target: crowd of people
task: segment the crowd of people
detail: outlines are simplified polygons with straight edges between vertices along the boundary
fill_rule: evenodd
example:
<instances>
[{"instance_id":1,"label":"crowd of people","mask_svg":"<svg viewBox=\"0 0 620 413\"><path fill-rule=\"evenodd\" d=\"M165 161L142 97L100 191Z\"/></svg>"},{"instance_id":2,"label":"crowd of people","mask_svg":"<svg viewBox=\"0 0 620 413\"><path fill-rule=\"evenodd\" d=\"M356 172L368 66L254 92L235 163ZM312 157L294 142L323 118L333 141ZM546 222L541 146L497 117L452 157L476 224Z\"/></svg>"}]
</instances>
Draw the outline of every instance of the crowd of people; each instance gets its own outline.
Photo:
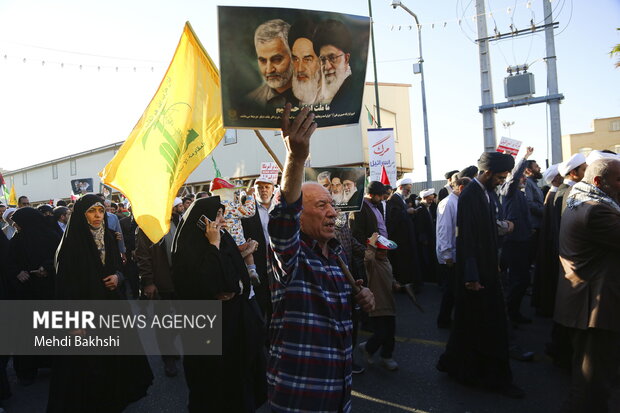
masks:
<instances>
[{"instance_id":1,"label":"crowd of people","mask_svg":"<svg viewBox=\"0 0 620 413\"><path fill-rule=\"evenodd\" d=\"M236 186L217 178L210 192L173 200L168 234L154 244L136 224L129 205L115 205L101 195L86 194L73 204L33 208L24 195L15 207L0 206L3 227L0 236L0 299L219 300L223 303L222 354L218 356L182 356L174 346L174 335L158 335L162 366L150 366L145 356L13 356L13 368L22 386L35 382L38 368L52 368L47 412L118 412L146 395L153 380L152 368L163 368L167 377L178 376L177 361L182 357L190 412L252 412L267 403L271 411L351 412L352 375L363 373L366 366L376 361L389 372L400 368L394 357L396 316L395 294L424 294L425 284L438 283L443 289L436 327L450 330L449 340L436 368L459 382L514 398L525 397L524 391L513 382L510 359L531 360L533 355L518 345L518 325L532 323L525 308L530 290L537 316L554 318L547 351L557 365L571 370L572 383L561 409L565 412L606 412L611 385L617 379L620 356L620 279L620 160L616 154L594 151L586 158L581 153L542 172L529 147L521 159L500 152L484 152L474 165L446 173L447 184L437 192L433 187L413 195L411 179L401 178L393 188L376 181L368 183L360 212L340 213L330 191L318 182L303 182L304 168L316 122L306 107L291 122L289 105L285 106L281 131L288 151L280 187L268 179L258 179L252 189L239 195ZM0 401L11 395L6 373L9 356L0 356ZM359 327L372 332L366 341L358 342Z\"/></svg>"}]
</instances>

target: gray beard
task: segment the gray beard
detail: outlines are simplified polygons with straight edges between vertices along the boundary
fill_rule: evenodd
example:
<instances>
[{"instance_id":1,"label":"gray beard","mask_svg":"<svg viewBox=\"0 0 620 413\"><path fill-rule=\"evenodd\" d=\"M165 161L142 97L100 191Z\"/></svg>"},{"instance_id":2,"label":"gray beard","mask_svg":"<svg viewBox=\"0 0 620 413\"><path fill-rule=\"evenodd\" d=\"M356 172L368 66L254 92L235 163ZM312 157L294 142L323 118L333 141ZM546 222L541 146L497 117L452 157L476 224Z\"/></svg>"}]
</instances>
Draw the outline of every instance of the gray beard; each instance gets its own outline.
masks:
<instances>
[{"instance_id":1,"label":"gray beard","mask_svg":"<svg viewBox=\"0 0 620 413\"><path fill-rule=\"evenodd\" d=\"M280 77L268 80L265 77L265 80L267 84L270 88L275 89L281 88L287 85L293 74L293 69L292 64L291 64L286 72L280 73Z\"/></svg>"},{"instance_id":2,"label":"gray beard","mask_svg":"<svg viewBox=\"0 0 620 413\"><path fill-rule=\"evenodd\" d=\"M330 81L325 80L322 85L322 95L321 102L326 103L330 103L333 98L340 88L346 79L351 73L350 66L347 66L344 71L340 71L336 70L336 78ZM324 80L326 78L323 76Z\"/></svg>"},{"instance_id":3,"label":"gray beard","mask_svg":"<svg viewBox=\"0 0 620 413\"><path fill-rule=\"evenodd\" d=\"M301 104L312 104L316 103L319 95L320 89L320 76L315 75L304 82L297 79L297 76L293 76L292 81L292 85L293 93L299 100Z\"/></svg>"}]
</instances>

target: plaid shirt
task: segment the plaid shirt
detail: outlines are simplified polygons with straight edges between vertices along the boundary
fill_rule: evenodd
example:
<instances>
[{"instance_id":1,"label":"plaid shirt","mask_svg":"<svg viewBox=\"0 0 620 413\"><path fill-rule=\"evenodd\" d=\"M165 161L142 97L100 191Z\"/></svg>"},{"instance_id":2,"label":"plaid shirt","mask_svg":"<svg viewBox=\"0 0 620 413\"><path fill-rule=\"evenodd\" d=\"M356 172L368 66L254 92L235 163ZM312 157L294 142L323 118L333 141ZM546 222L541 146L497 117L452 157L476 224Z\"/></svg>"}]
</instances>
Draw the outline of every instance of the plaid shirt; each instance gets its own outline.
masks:
<instances>
[{"instance_id":1,"label":"plaid shirt","mask_svg":"<svg viewBox=\"0 0 620 413\"><path fill-rule=\"evenodd\" d=\"M269 231L274 257L273 263L274 275L271 287L273 313L270 328L270 338L271 342L267 373L270 407L273 412L299 412L303 411L324 412L350 412L352 347L351 288L337 262L338 255L344 258L342 247L336 239L328 241L329 257L325 259L317 242L299 231L302 202L301 198L288 206L283 198L270 214Z\"/></svg>"}]
</instances>

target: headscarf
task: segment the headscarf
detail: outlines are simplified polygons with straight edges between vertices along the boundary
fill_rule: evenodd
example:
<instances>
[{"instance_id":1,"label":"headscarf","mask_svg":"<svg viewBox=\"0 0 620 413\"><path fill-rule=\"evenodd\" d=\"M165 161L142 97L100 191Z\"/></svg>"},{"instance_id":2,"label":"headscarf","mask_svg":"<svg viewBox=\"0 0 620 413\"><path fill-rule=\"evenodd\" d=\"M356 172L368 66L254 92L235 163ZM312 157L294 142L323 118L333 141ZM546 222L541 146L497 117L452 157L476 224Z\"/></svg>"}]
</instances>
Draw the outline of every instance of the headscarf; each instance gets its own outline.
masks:
<instances>
[{"instance_id":1,"label":"headscarf","mask_svg":"<svg viewBox=\"0 0 620 413\"><path fill-rule=\"evenodd\" d=\"M98 203L102 204L100 198L92 194L88 194L79 199L75 205L56 255L55 263L59 281L57 292L58 298L73 299L111 299L118 298L118 290L112 291L105 289L102 279L119 271L120 267L120 255L117 242L113 233L108 229L107 214L104 213L104 221L100 229L95 231L103 234L103 244L98 247L85 215L89 208ZM101 249L105 255L105 263L101 258Z\"/></svg>"},{"instance_id":2,"label":"headscarf","mask_svg":"<svg viewBox=\"0 0 620 413\"><path fill-rule=\"evenodd\" d=\"M61 238L50 228L46 219L39 211L31 207L17 209L11 218L20 228L11 241L12 245L20 250L29 268L21 268L21 270L30 270L37 269L41 266L51 267L55 251Z\"/></svg>"},{"instance_id":3,"label":"headscarf","mask_svg":"<svg viewBox=\"0 0 620 413\"><path fill-rule=\"evenodd\" d=\"M490 171L494 173L510 171L514 168L515 162L513 157L509 154L505 154L498 152L484 152L480 157L478 161L478 166L480 170L486 171Z\"/></svg>"},{"instance_id":4,"label":"headscarf","mask_svg":"<svg viewBox=\"0 0 620 413\"><path fill-rule=\"evenodd\" d=\"M173 275L175 286L183 299L184 293L193 287L189 285L195 277L204 276L204 259L210 248L210 244L204 233L197 225L199 219L203 214L212 221L215 221L219 209L225 210L225 206L221 204L219 195L195 200L181 219L175 235L172 250ZM213 295L218 292L235 292L240 293L239 281L241 280L244 286L243 290L246 294L249 289L249 276L243 260L235 242L227 231L222 230L219 252L218 256L222 264L221 269L209 277L208 294Z\"/></svg>"}]
</instances>

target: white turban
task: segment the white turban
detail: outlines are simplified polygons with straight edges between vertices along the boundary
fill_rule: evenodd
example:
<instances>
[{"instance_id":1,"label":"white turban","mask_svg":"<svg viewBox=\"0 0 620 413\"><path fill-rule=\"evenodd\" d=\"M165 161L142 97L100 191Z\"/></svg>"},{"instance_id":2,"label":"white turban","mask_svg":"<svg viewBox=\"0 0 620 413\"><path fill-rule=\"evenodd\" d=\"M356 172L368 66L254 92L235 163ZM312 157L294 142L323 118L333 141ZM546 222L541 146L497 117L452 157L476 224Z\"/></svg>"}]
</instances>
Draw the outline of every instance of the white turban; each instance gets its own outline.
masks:
<instances>
[{"instance_id":1,"label":"white turban","mask_svg":"<svg viewBox=\"0 0 620 413\"><path fill-rule=\"evenodd\" d=\"M559 174L558 169L558 165L560 164L553 164L548 168L544 171L543 176L544 181L549 185L550 185L554 178Z\"/></svg>"},{"instance_id":2,"label":"white turban","mask_svg":"<svg viewBox=\"0 0 620 413\"><path fill-rule=\"evenodd\" d=\"M562 176L566 176L569 172L583 164L587 162L584 154L580 153L574 154L570 159L558 165L558 171Z\"/></svg>"}]
</instances>

